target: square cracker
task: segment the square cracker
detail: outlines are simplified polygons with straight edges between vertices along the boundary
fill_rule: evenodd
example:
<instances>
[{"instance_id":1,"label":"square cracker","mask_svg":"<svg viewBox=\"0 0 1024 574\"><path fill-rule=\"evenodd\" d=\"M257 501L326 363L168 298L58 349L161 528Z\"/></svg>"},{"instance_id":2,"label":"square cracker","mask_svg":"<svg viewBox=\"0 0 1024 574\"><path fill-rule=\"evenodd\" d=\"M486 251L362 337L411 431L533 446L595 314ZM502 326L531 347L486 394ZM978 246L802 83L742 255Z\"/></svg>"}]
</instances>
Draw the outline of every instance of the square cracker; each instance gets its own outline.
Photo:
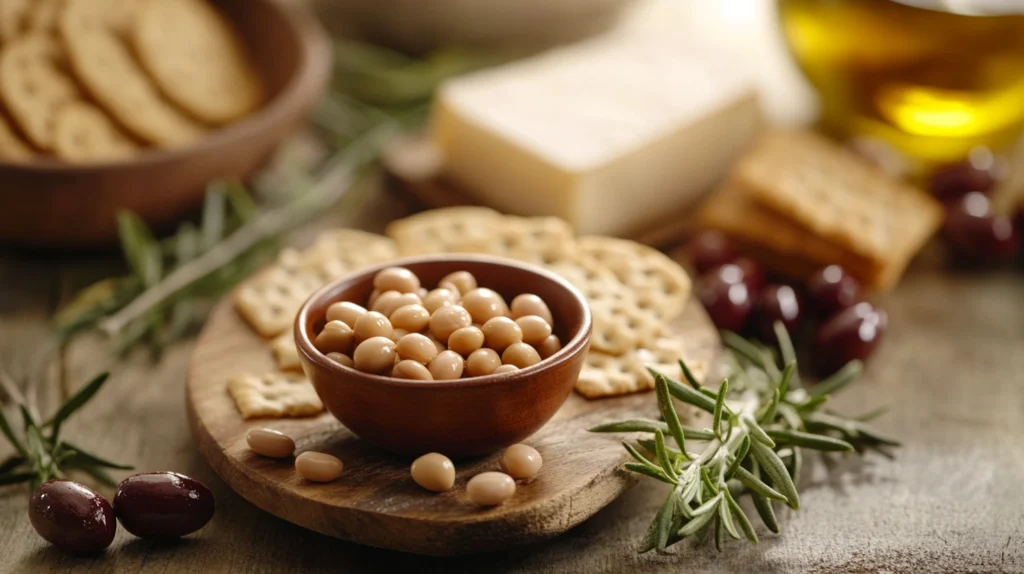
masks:
<instances>
[{"instance_id":1,"label":"square cracker","mask_svg":"<svg viewBox=\"0 0 1024 574\"><path fill-rule=\"evenodd\" d=\"M575 251L575 239L573 230L567 222L555 217L525 217L505 216L496 224L489 226L485 232L463 240L455 242L448 247L450 251L458 253L477 253L499 256L539 265L549 264L572 256Z\"/></svg>"},{"instance_id":2,"label":"square cracker","mask_svg":"<svg viewBox=\"0 0 1024 574\"><path fill-rule=\"evenodd\" d=\"M494 229L502 223L503 216L496 211L485 207L459 206L425 211L393 222L386 227L386 235L395 241L402 256L450 252L454 247L476 241L486 241Z\"/></svg>"},{"instance_id":3,"label":"square cracker","mask_svg":"<svg viewBox=\"0 0 1024 574\"><path fill-rule=\"evenodd\" d=\"M689 276L678 263L656 249L629 240L606 237L590 236L578 238L577 247L582 253L595 259L610 269L615 276L633 295L639 309L657 316L666 323L674 319L682 312L691 291L691 282Z\"/></svg>"},{"instance_id":4,"label":"square cracker","mask_svg":"<svg viewBox=\"0 0 1024 574\"><path fill-rule=\"evenodd\" d=\"M293 329L288 329L272 340L270 346L272 352L277 363L278 368L283 371L302 371L299 355L295 342Z\"/></svg>"},{"instance_id":5,"label":"square cracker","mask_svg":"<svg viewBox=\"0 0 1024 574\"><path fill-rule=\"evenodd\" d=\"M832 241L815 236L804 228L754 201L740 182L731 179L702 205L698 218L702 227L720 230L775 270L794 277L804 277L822 266L835 263L842 265L866 286L876 289L886 289L895 284L909 260L894 260L885 264L880 264L850 251Z\"/></svg>"},{"instance_id":6,"label":"square cracker","mask_svg":"<svg viewBox=\"0 0 1024 574\"><path fill-rule=\"evenodd\" d=\"M307 298L325 284L355 270L394 259L397 255L397 246L387 237L357 230L341 229L324 233L305 251L290 249L283 250L275 263L240 286L233 297L239 312L260 335L272 337L290 330L296 314Z\"/></svg>"},{"instance_id":7,"label":"square cracker","mask_svg":"<svg viewBox=\"0 0 1024 574\"><path fill-rule=\"evenodd\" d=\"M677 360L685 360L685 342L679 337L663 331L659 337L643 347L625 355L615 356L595 351L589 353L575 387L577 392L589 399L605 398L649 390L654 388L654 381L647 368L650 367L667 376L679 380L683 377ZM706 367L703 363L687 361L687 366L699 381L705 379Z\"/></svg>"},{"instance_id":8,"label":"square cracker","mask_svg":"<svg viewBox=\"0 0 1024 574\"><path fill-rule=\"evenodd\" d=\"M593 329L591 345L594 350L613 355L626 354L645 342L651 340L663 326L662 320L654 313L639 306L633 293L617 279L614 273L600 261L583 253L578 253L571 259L566 259L552 264L547 267L563 277L579 289L587 299L593 318Z\"/></svg>"},{"instance_id":9,"label":"square cracker","mask_svg":"<svg viewBox=\"0 0 1024 574\"><path fill-rule=\"evenodd\" d=\"M733 175L749 192L754 199L811 232L869 260L885 265L895 261L907 261L941 225L943 214L941 204L917 189L888 177L850 152L821 136L804 131L778 131L765 135L738 164Z\"/></svg>"},{"instance_id":10,"label":"square cracker","mask_svg":"<svg viewBox=\"0 0 1024 574\"><path fill-rule=\"evenodd\" d=\"M310 382L302 375L271 372L260 376L249 374L235 375L228 380L228 390L244 419L264 417L300 417L316 415L323 411L323 405Z\"/></svg>"}]
</instances>

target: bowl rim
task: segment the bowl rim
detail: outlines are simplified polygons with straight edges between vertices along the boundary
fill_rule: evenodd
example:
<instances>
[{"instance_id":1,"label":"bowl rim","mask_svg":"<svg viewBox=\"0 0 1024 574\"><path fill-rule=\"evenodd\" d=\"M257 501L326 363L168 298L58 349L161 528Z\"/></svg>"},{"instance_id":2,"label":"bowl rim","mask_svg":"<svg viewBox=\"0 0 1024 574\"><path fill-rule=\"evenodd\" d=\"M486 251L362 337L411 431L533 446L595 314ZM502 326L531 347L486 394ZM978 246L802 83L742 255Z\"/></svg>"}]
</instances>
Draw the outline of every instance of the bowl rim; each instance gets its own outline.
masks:
<instances>
[{"instance_id":1,"label":"bowl rim","mask_svg":"<svg viewBox=\"0 0 1024 574\"><path fill-rule=\"evenodd\" d=\"M586 347L590 339L592 331L592 314L586 298L576 287L560 276L542 267L497 256L453 253L408 257L398 259L358 270L333 281L318 290L303 303L293 324L293 332L297 347L303 358L318 367L334 374L353 376L366 381L397 388L436 389L471 388L509 382L514 379L531 377L562 363ZM341 284L365 281L381 270L390 267L443 261L448 262L462 261L495 265L537 275L555 284L569 293L582 310L580 327L557 353L527 368L505 373L493 374L442 381L415 381L362 372L329 359L314 346L302 325L307 323L310 310L314 302L318 302Z\"/></svg>"},{"instance_id":2,"label":"bowl rim","mask_svg":"<svg viewBox=\"0 0 1024 574\"><path fill-rule=\"evenodd\" d=\"M259 109L240 120L213 129L207 135L192 143L165 149L154 147L147 148L137 155L128 158L76 164L49 157L35 158L26 162L0 161L0 169L11 171L73 174L109 170L133 169L168 163L207 153L216 152L227 143L251 138L275 124L301 104L309 92L319 93L318 86L325 84L330 72L332 59L329 39L319 23L295 4L271 0L247 0L261 2L272 10L293 32L297 39L299 48L299 62L277 95L263 104Z\"/></svg>"}]
</instances>

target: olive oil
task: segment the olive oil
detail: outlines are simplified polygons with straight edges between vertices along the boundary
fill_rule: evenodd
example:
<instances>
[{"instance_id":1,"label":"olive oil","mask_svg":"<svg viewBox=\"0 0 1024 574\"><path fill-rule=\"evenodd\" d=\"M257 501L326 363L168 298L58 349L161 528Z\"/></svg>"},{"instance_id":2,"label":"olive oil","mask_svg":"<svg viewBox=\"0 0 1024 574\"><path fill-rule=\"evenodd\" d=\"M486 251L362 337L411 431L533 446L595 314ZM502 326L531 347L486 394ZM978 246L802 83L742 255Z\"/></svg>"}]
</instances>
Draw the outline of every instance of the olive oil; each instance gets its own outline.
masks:
<instances>
[{"instance_id":1,"label":"olive oil","mask_svg":"<svg viewBox=\"0 0 1024 574\"><path fill-rule=\"evenodd\" d=\"M961 0L957 2L933 0L779 0L779 13L784 34L795 59L821 96L823 127L841 136L870 136L882 138L922 167L964 159L972 148L980 146L1007 151L1019 137L1024 126L1024 2L1013 0Z\"/></svg>"}]
</instances>

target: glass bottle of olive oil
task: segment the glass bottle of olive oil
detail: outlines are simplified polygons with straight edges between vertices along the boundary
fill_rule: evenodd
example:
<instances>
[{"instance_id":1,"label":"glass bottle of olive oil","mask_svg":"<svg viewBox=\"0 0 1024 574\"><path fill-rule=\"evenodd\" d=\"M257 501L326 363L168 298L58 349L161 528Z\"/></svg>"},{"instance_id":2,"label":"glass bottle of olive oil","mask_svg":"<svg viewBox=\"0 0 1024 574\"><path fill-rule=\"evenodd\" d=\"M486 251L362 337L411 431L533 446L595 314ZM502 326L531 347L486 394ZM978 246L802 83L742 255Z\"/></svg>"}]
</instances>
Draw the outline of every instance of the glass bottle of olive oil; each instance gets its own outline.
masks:
<instances>
[{"instance_id":1,"label":"glass bottle of olive oil","mask_svg":"<svg viewBox=\"0 0 1024 574\"><path fill-rule=\"evenodd\" d=\"M923 166L961 160L977 145L1005 151L1015 144L1024 127L1024 0L778 0L779 13L786 40L799 65L821 96L823 126L841 136L878 136Z\"/></svg>"}]
</instances>

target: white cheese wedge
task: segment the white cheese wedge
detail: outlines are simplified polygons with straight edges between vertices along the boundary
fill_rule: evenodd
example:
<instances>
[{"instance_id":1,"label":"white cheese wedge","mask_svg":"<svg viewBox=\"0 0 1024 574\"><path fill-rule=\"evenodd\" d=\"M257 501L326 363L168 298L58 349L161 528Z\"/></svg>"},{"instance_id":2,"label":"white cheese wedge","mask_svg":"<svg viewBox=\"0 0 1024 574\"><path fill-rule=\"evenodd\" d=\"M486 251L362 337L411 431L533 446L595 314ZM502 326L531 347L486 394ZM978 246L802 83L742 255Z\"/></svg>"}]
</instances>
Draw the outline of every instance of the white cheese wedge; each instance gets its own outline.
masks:
<instances>
[{"instance_id":1,"label":"white cheese wedge","mask_svg":"<svg viewBox=\"0 0 1024 574\"><path fill-rule=\"evenodd\" d=\"M562 216L582 234L633 235L673 217L719 181L759 128L761 115L750 76L732 61L676 39L615 36L553 51L530 59L454 79L443 86L433 107L430 135L443 154L445 175L480 202L514 214Z\"/></svg>"}]
</instances>

